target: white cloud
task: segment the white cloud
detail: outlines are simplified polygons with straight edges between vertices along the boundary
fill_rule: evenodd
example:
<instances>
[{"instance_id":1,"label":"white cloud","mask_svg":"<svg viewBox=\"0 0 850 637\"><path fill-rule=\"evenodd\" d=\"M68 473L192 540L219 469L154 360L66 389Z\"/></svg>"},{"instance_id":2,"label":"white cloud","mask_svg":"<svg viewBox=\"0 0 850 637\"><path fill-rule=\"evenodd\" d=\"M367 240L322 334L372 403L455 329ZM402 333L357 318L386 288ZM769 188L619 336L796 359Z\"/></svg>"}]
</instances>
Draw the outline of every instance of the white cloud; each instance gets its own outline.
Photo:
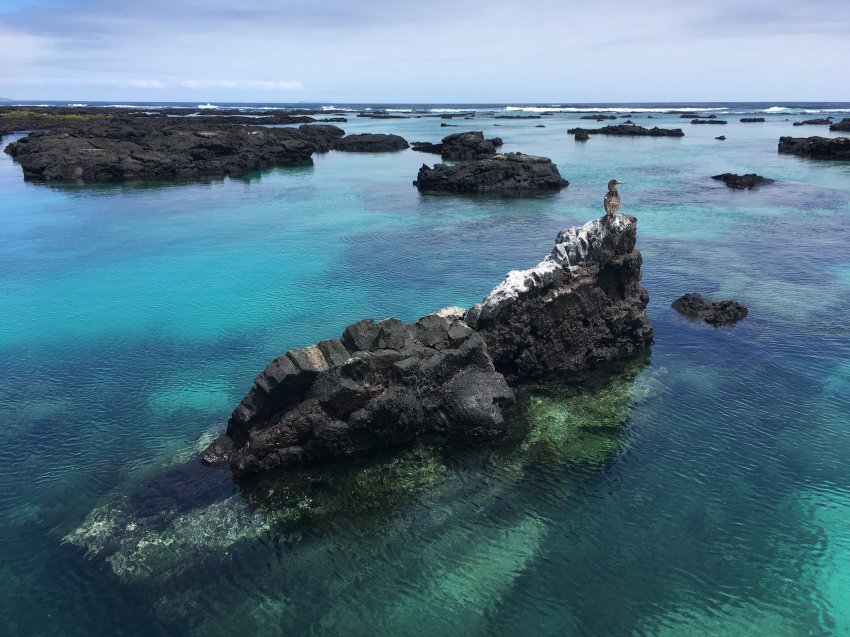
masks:
<instances>
[{"instance_id":1,"label":"white cloud","mask_svg":"<svg viewBox=\"0 0 850 637\"><path fill-rule=\"evenodd\" d=\"M185 80L177 83L181 87L192 89L220 89L243 90L274 91L299 91L304 90L303 82L290 80L284 81L272 80Z\"/></svg>"}]
</instances>

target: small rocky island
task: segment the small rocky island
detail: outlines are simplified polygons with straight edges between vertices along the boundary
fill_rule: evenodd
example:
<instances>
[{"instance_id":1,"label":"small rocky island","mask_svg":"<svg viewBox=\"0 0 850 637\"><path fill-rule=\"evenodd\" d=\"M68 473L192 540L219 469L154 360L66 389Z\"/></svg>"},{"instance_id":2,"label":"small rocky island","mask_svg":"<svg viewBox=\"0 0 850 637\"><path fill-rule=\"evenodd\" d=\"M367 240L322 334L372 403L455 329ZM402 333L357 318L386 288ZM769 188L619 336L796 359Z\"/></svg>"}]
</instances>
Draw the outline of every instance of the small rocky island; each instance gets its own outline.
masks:
<instances>
[{"instance_id":1,"label":"small rocky island","mask_svg":"<svg viewBox=\"0 0 850 637\"><path fill-rule=\"evenodd\" d=\"M548 158L515 153L507 153L470 161L464 161L457 164L435 164L433 168L424 165L420 168L417 178L413 183L420 191L427 192L432 191L495 193L512 193L519 194L537 191L547 191L558 190L569 185L561 176L556 165Z\"/></svg>"},{"instance_id":2,"label":"small rocky island","mask_svg":"<svg viewBox=\"0 0 850 637\"><path fill-rule=\"evenodd\" d=\"M724 173L710 177L715 180L721 181L731 188L738 189L751 189L763 185L775 183L775 180L752 173L741 175L730 173Z\"/></svg>"},{"instance_id":3,"label":"small rocky island","mask_svg":"<svg viewBox=\"0 0 850 637\"><path fill-rule=\"evenodd\" d=\"M850 118L843 118L840 122L832 123L830 126L829 130L833 132L850 132Z\"/></svg>"},{"instance_id":4,"label":"small rocky island","mask_svg":"<svg viewBox=\"0 0 850 637\"><path fill-rule=\"evenodd\" d=\"M639 136L662 137L684 137L684 132L680 129L665 129L657 127L650 129L634 124L619 124L606 126L596 129L573 128L568 130L568 134L575 134L578 141L580 132L588 135L595 134L617 136Z\"/></svg>"},{"instance_id":5,"label":"small rocky island","mask_svg":"<svg viewBox=\"0 0 850 637\"><path fill-rule=\"evenodd\" d=\"M681 314L688 317L702 320L711 325L717 326L735 323L747 316L748 310L745 306L733 300L713 301L705 299L698 293L688 293L672 302L671 307Z\"/></svg>"},{"instance_id":6,"label":"small rocky island","mask_svg":"<svg viewBox=\"0 0 850 637\"><path fill-rule=\"evenodd\" d=\"M415 151L438 154L445 160L458 161L467 161L480 159L497 154L497 149L503 145L502 138L485 139L483 132L479 131L457 133L444 137L440 143L422 142L413 142L411 148Z\"/></svg>"},{"instance_id":7,"label":"small rocky island","mask_svg":"<svg viewBox=\"0 0 850 637\"><path fill-rule=\"evenodd\" d=\"M229 419L226 431L203 452L203 462L213 465L229 465L237 476L326 457L355 455L376 448L427 438L436 442L482 442L496 439L505 432L505 416L516 400L511 385L555 373L562 375L597 364L638 354L652 342L652 332L645 310L649 296L641 284L641 255L635 250L637 219L620 215L611 219L603 218L558 233L553 251L534 268L513 272L479 304L470 309L446 308L408 324L392 318L381 321L366 319L347 327L340 338L327 340L303 349L293 349L270 363L255 379L252 387Z\"/></svg>"},{"instance_id":8,"label":"small rocky island","mask_svg":"<svg viewBox=\"0 0 850 637\"><path fill-rule=\"evenodd\" d=\"M778 153L788 154L817 159L821 159L845 161L850 161L850 138L844 137L830 138L818 136L799 138L786 136L779 139Z\"/></svg>"}]
</instances>

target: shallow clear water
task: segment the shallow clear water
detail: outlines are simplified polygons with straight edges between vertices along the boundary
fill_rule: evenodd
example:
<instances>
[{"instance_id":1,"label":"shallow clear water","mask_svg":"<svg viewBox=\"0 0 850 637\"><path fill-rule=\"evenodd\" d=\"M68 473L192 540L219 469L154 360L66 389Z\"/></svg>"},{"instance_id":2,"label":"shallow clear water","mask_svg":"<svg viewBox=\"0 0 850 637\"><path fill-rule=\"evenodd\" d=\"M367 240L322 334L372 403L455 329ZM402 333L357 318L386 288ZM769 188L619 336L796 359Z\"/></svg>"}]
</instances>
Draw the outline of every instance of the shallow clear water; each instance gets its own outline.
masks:
<instances>
[{"instance_id":1,"label":"shallow clear water","mask_svg":"<svg viewBox=\"0 0 850 637\"><path fill-rule=\"evenodd\" d=\"M441 128L439 119L348 120L346 131L396 132L411 140L436 141L455 130L482 129L505 140L505 150L552 156L571 185L558 194L524 199L421 196L411 184L420 165L436 158L419 153L319 155L311 168L271 170L245 179L176 186L159 184L60 188L23 182L18 166L0 154L0 550L0 614L3 634L421 634L850 635L850 359L850 166L777 155L779 135L827 134L821 127L793 128L781 113L765 123L694 126L674 116L632 117L639 124L683 127L684 139L594 138L579 145L565 131L580 120L564 113L537 120L454 120L459 129ZM527 387L516 435L498 446L442 452L424 447L233 483L227 472L200 467L193 455L222 428L230 411L268 360L289 348L340 334L345 325L364 316L412 319L442 306L474 304L511 269L531 266L547 253L558 230L600 215L604 183L622 180L623 211L637 216L656 342L649 359L581 385ZM716 329L682 320L668 305L687 290L743 301L751 315L735 327ZM752 192L733 191L707 177L726 172L759 172L778 183Z\"/></svg>"}]
</instances>

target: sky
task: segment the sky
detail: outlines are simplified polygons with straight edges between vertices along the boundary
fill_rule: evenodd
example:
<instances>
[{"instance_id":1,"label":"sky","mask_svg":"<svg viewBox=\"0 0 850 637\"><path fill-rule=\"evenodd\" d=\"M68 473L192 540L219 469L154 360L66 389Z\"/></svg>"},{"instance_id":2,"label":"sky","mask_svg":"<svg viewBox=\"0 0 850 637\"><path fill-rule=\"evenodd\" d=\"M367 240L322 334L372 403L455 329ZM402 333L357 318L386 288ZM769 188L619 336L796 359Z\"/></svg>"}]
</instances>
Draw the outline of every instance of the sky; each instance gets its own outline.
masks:
<instances>
[{"instance_id":1,"label":"sky","mask_svg":"<svg viewBox=\"0 0 850 637\"><path fill-rule=\"evenodd\" d=\"M850 0L581 0L135 0L0 0L0 96L22 100L130 101L500 103L751 101L850 101L847 61L850 57Z\"/></svg>"}]
</instances>

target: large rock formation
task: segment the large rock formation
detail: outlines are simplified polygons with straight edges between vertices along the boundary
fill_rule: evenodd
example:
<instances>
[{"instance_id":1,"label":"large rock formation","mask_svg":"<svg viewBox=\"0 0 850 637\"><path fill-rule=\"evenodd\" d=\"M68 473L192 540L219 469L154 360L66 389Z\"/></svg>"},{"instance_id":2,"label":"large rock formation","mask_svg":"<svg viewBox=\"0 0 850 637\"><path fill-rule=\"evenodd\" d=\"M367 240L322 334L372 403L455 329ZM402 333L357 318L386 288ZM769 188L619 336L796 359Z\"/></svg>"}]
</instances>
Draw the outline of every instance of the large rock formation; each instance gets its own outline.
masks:
<instances>
[{"instance_id":1,"label":"large rock formation","mask_svg":"<svg viewBox=\"0 0 850 637\"><path fill-rule=\"evenodd\" d=\"M466 321L483 336L496 367L512 383L553 373L565 373L592 364L635 354L652 342L652 333L645 310L649 293L640 285L642 256L635 249L637 220L633 217L619 215L610 221L605 218L592 221L579 228L570 228L558 234L554 249L544 260L531 269L513 272L478 305L470 308Z\"/></svg>"},{"instance_id":2,"label":"large rock formation","mask_svg":"<svg viewBox=\"0 0 850 637\"><path fill-rule=\"evenodd\" d=\"M61 126L49 131L34 132L9 146L5 150L22 166L25 179L51 181L111 181L127 179L187 179L210 176L238 176L257 169L279 166L311 164L311 153L328 150L333 139L342 135L342 130L330 125L306 125L299 128L265 128L241 125L212 125L190 119L140 118L108 119L72 126Z\"/></svg>"},{"instance_id":3,"label":"large rock formation","mask_svg":"<svg viewBox=\"0 0 850 637\"><path fill-rule=\"evenodd\" d=\"M575 134L582 132L589 134L596 134L616 136L639 136L662 137L683 137L685 133L680 129L665 129L657 127L650 129L638 125L630 124L619 124L606 126L596 129L573 128L568 130L568 134Z\"/></svg>"},{"instance_id":4,"label":"large rock formation","mask_svg":"<svg viewBox=\"0 0 850 637\"><path fill-rule=\"evenodd\" d=\"M238 473L251 472L327 456L356 454L372 448L407 442L427 434L468 441L495 438L505 430L502 409L513 404L515 397L502 376L495 371L483 339L455 315L433 314L409 326L393 318L376 323L368 319L347 327L340 339L327 340L305 349L295 349L271 362L255 380L253 387L230 417L227 431L204 452L204 461L211 464L230 464Z\"/></svg>"},{"instance_id":5,"label":"large rock formation","mask_svg":"<svg viewBox=\"0 0 850 637\"><path fill-rule=\"evenodd\" d=\"M816 136L804 138L797 138L787 136L779 138L778 153L790 154L818 159L826 159L846 161L850 161L850 138L845 137L831 138Z\"/></svg>"},{"instance_id":6,"label":"large rock formation","mask_svg":"<svg viewBox=\"0 0 850 637\"><path fill-rule=\"evenodd\" d=\"M636 219L620 216L610 221L604 218L560 233L552 253L533 269L510 273L504 282L467 313L461 308L447 308L408 325L392 318L377 322L367 318L346 328L341 337L291 351L271 362L256 378L251 389L232 414L227 429L203 454L204 463L230 465L237 475L325 457L358 454L373 448L427 438L439 441L481 442L498 438L505 430L504 414L515 402L509 383L569 371L640 352L653 340L645 311L648 295L640 285L640 254L635 251Z\"/></svg>"},{"instance_id":7,"label":"large rock formation","mask_svg":"<svg viewBox=\"0 0 850 637\"><path fill-rule=\"evenodd\" d=\"M835 132L850 132L850 118L844 118L839 122L831 124L829 130Z\"/></svg>"},{"instance_id":8,"label":"large rock formation","mask_svg":"<svg viewBox=\"0 0 850 637\"><path fill-rule=\"evenodd\" d=\"M730 173L725 173L719 175L711 176L712 179L724 182L728 187L736 189L751 189L755 187L774 183L776 181L753 173L741 175Z\"/></svg>"},{"instance_id":9,"label":"large rock formation","mask_svg":"<svg viewBox=\"0 0 850 637\"><path fill-rule=\"evenodd\" d=\"M433 168L423 165L418 172L417 180L413 182L420 191L489 192L517 193L546 190L556 190L567 186L568 182L562 178L556 166L549 158L526 155L519 153L509 153L472 161L467 161L452 165L444 164L436 164Z\"/></svg>"}]
</instances>

